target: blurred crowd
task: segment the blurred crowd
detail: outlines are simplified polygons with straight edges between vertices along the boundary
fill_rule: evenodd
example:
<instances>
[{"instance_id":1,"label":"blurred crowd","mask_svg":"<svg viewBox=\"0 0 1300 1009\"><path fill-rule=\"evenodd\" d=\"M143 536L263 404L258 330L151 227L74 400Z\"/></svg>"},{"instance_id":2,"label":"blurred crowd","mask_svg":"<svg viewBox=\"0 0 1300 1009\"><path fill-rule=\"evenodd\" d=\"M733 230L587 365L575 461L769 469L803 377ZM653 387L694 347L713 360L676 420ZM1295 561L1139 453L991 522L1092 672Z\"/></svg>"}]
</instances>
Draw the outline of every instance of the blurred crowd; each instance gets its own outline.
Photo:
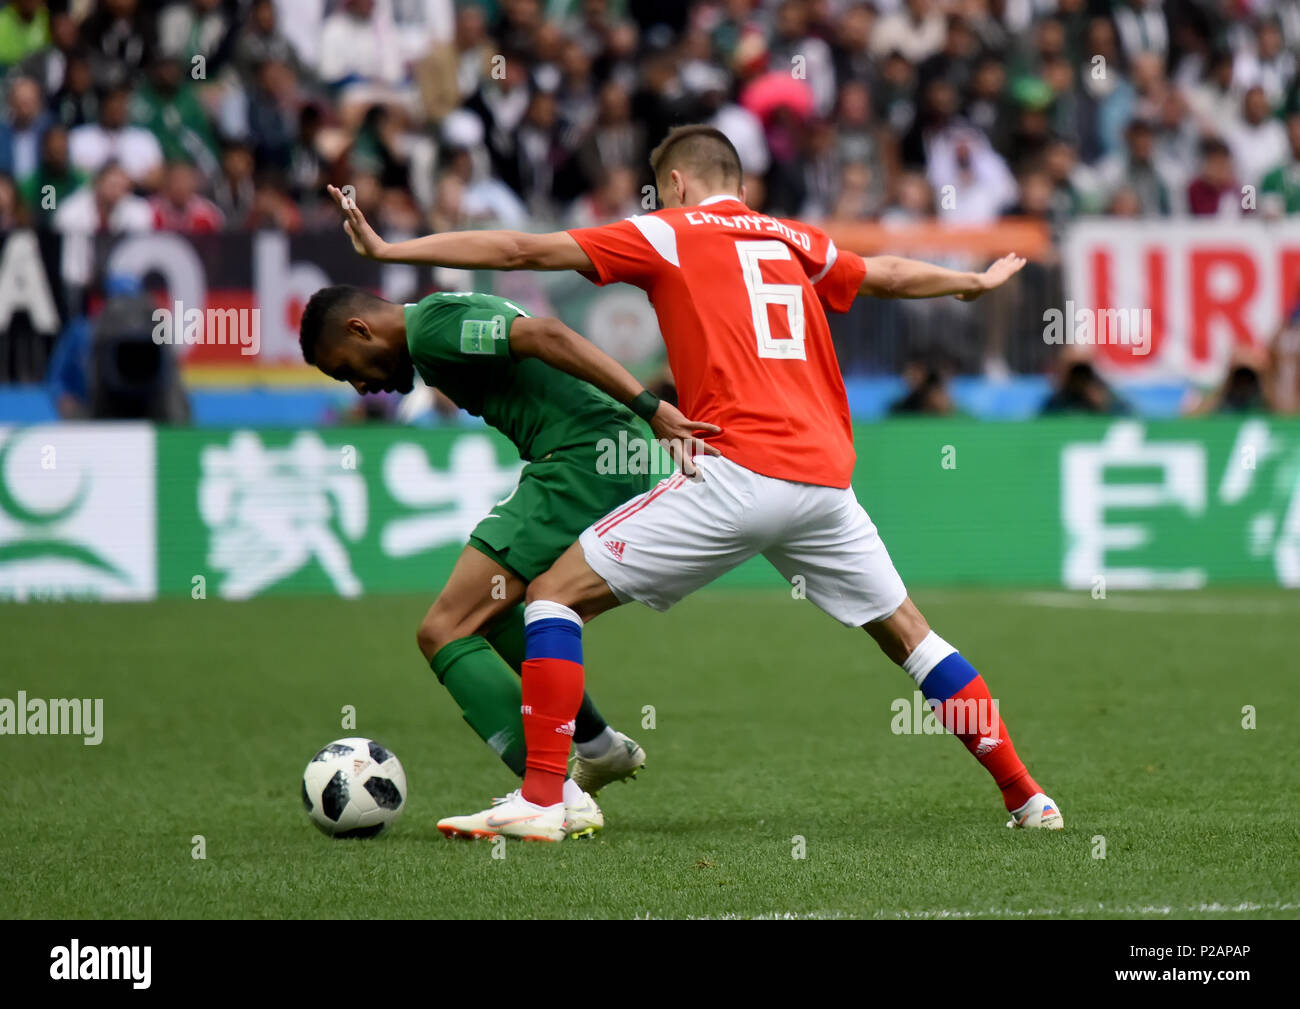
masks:
<instances>
[{"instance_id":1,"label":"blurred crowd","mask_svg":"<svg viewBox=\"0 0 1300 1009\"><path fill-rule=\"evenodd\" d=\"M1038 218L1055 234L1080 214L1142 217L1300 214L1300 0L482 0L9 0L0 9L0 62L4 83L0 138L0 231L25 225L74 235L163 229L197 234L265 228L296 232L338 225L325 185L343 185L380 231L395 236L478 226L580 226L610 221L654 207L646 155L672 124L711 121L734 141L745 167L748 203L773 214L899 224L933 217L978 227L1010 214ZM947 374L1057 371L1060 396L1047 409L1123 410L1088 366L1044 347L1034 305L1003 299L974 314L936 303L868 306L835 331L846 373L902 373L909 391L899 412L951 410ZM1214 402L1269 404L1272 379L1300 389L1295 365L1245 362L1261 378L1258 395L1243 378ZM1060 300L1060 272L1050 256L1027 271L1024 285L1046 304Z\"/></svg>"},{"instance_id":2,"label":"blurred crowd","mask_svg":"<svg viewBox=\"0 0 1300 1009\"><path fill-rule=\"evenodd\" d=\"M717 0L497 0L454 4L446 0L12 0L0 10L0 65L5 68L4 121L0 128L0 228L24 223L63 230L309 228L329 218L323 185L349 185L380 227L405 232L534 219L586 225L645 209L648 150L674 122L709 120L730 136L743 156L751 205L791 217L905 220L932 215L977 225L1013 213L1061 222L1091 212L1134 217L1300 213L1300 0Z\"/></svg>"}]
</instances>

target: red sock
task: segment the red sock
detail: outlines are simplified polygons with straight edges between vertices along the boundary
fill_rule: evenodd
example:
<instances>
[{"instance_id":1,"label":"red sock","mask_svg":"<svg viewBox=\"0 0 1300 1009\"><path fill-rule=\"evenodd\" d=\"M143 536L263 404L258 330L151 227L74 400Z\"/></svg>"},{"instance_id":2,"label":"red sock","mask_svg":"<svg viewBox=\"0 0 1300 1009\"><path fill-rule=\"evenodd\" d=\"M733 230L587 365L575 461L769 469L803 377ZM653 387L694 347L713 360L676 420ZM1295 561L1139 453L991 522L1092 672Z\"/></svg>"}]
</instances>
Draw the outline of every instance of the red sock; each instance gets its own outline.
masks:
<instances>
[{"instance_id":1,"label":"red sock","mask_svg":"<svg viewBox=\"0 0 1300 1009\"><path fill-rule=\"evenodd\" d=\"M1025 804L1030 797L1041 790L1019 757L982 676L977 675L947 701L941 702L940 720L949 731L953 732L993 778L1002 792L1005 806L1012 811Z\"/></svg>"},{"instance_id":2,"label":"red sock","mask_svg":"<svg viewBox=\"0 0 1300 1009\"><path fill-rule=\"evenodd\" d=\"M522 790L523 797L539 805L547 806L563 801L563 788L574 730L574 721L582 701L584 686L584 671L582 663L556 658L526 659L522 666L522 717L527 755Z\"/></svg>"}]
</instances>

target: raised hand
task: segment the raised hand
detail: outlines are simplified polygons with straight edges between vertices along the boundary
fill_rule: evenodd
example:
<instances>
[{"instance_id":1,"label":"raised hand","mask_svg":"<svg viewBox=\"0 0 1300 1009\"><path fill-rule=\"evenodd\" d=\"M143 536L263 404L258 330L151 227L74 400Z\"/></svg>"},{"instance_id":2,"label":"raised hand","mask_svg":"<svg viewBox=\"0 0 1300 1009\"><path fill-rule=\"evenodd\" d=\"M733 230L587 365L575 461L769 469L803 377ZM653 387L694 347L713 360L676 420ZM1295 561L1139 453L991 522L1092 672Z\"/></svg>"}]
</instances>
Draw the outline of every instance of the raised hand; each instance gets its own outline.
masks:
<instances>
[{"instance_id":1,"label":"raised hand","mask_svg":"<svg viewBox=\"0 0 1300 1009\"><path fill-rule=\"evenodd\" d=\"M368 223L353 199L331 184L326 189L338 206L344 220L344 228L349 237L356 252L366 258L379 259L386 244Z\"/></svg>"},{"instance_id":2,"label":"raised hand","mask_svg":"<svg viewBox=\"0 0 1300 1009\"><path fill-rule=\"evenodd\" d=\"M978 286L968 291L955 295L959 300L972 301L1003 284L1026 265L1026 258L1014 254L1009 254L996 261L982 273L976 275Z\"/></svg>"}]
</instances>

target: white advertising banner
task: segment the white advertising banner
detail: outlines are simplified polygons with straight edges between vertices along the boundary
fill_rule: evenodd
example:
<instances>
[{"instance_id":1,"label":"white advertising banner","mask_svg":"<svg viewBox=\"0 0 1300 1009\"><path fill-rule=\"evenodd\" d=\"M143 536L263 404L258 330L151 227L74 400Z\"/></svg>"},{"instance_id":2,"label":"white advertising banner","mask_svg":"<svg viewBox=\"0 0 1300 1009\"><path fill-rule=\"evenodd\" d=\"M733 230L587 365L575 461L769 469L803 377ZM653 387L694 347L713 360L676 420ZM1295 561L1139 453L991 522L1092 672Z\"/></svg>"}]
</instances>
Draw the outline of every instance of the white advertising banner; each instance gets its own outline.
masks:
<instances>
[{"instance_id":1,"label":"white advertising banner","mask_svg":"<svg viewBox=\"0 0 1300 1009\"><path fill-rule=\"evenodd\" d=\"M24 601L77 598L116 600L149 600L157 595L155 455L155 431L149 424L74 424L0 429L0 600Z\"/></svg>"},{"instance_id":2,"label":"white advertising banner","mask_svg":"<svg viewBox=\"0 0 1300 1009\"><path fill-rule=\"evenodd\" d=\"M1152 380L1185 378L1206 385L1220 380L1235 347L1263 348L1300 301L1300 220L1293 218L1276 221L1207 219L1162 222L1096 218L1081 220L1068 229L1062 247L1067 304L1062 310L1066 318L1090 319L1088 328L1096 345L1097 365L1110 377ZM1116 318L1140 317L1149 331L1143 340L1124 339L1107 320L1107 313Z\"/></svg>"}]
</instances>

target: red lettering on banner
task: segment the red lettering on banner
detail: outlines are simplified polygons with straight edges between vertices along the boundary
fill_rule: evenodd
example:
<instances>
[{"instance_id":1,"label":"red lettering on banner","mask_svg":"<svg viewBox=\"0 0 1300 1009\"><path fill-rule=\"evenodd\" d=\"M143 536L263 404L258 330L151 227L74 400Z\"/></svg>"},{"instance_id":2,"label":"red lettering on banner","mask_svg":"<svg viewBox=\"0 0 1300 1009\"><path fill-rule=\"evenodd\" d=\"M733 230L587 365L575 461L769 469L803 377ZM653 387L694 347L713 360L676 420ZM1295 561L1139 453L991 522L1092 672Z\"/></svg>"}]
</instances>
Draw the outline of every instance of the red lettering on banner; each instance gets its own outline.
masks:
<instances>
[{"instance_id":1,"label":"red lettering on banner","mask_svg":"<svg viewBox=\"0 0 1300 1009\"><path fill-rule=\"evenodd\" d=\"M1300 303L1300 249L1283 248L1279 256L1279 317L1283 320L1289 319Z\"/></svg>"},{"instance_id":2,"label":"red lettering on banner","mask_svg":"<svg viewBox=\"0 0 1300 1009\"><path fill-rule=\"evenodd\" d=\"M1143 360L1159 356L1167 328L1168 299L1166 282L1167 276L1167 267L1165 249L1149 249L1146 263L1147 269L1147 298L1151 313L1151 332L1145 335L1150 342Z\"/></svg>"},{"instance_id":3,"label":"red lettering on banner","mask_svg":"<svg viewBox=\"0 0 1300 1009\"><path fill-rule=\"evenodd\" d=\"M1164 248L1150 248L1145 257L1145 294L1136 307L1151 309L1151 331L1147 333L1110 333L1110 322L1117 322L1104 313L1113 307L1110 295L1110 255L1098 249L1093 259L1098 301L1096 319L1097 354L1109 364L1118 367L1147 367L1159 354L1166 332L1167 308L1167 269L1166 254Z\"/></svg>"},{"instance_id":4,"label":"red lettering on banner","mask_svg":"<svg viewBox=\"0 0 1300 1009\"><path fill-rule=\"evenodd\" d=\"M1217 317L1226 321L1237 344L1252 346L1252 337L1245 310L1258 289L1258 271L1255 261L1249 253L1238 249L1218 248L1190 252L1189 281L1191 300L1191 326L1190 359L1196 365L1206 364L1210 357L1210 322ZM1210 273L1226 267L1235 269L1238 279L1235 291L1225 296L1217 296L1210 290L1208 280Z\"/></svg>"}]
</instances>

